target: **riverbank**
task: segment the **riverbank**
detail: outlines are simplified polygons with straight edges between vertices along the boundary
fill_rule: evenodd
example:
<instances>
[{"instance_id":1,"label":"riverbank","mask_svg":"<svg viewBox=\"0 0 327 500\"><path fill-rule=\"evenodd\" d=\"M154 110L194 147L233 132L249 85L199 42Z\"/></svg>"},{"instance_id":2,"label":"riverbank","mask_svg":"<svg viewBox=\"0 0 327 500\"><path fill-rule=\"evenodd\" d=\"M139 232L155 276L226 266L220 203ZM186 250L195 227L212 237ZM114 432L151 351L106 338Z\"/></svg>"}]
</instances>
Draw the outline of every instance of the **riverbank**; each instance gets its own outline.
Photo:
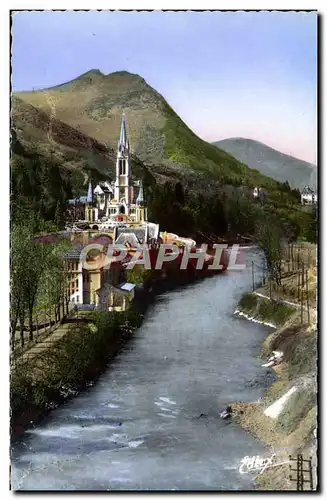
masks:
<instances>
[{"instance_id":1,"label":"riverbank","mask_svg":"<svg viewBox=\"0 0 327 500\"><path fill-rule=\"evenodd\" d=\"M41 424L30 430L12 448L12 476L14 489L24 491L40 490L59 491L191 491L244 491L253 490L252 474L238 474L239 461L246 455L265 454L266 448L237 425L219 418L219 414L230 400L256 401L266 383L262 380L260 362L253 357L255 346L264 339L264 329L245 321L235 321L231 316L231 308L252 283L251 266L247 265L242 273L228 272L161 294L149 308L141 324L123 350L107 368L96 384L59 407ZM255 250L248 249L245 253L248 265L254 259L258 264L261 258Z\"/></svg>"},{"instance_id":2,"label":"riverbank","mask_svg":"<svg viewBox=\"0 0 327 500\"><path fill-rule=\"evenodd\" d=\"M157 275L138 288L133 304L132 309L122 313L89 312L86 323L82 322L69 330L66 335L52 346L42 355L42 359L34 359L27 362L18 362L11 374L11 437L13 441L23 434L25 430L39 422L52 410L94 384L110 363L132 336L135 329L141 325L143 316L150 305L154 302L157 295L182 287L204 279L208 276L197 273L184 272L165 275Z\"/></svg>"},{"instance_id":3,"label":"riverbank","mask_svg":"<svg viewBox=\"0 0 327 500\"><path fill-rule=\"evenodd\" d=\"M70 329L66 336L59 340L38 358L34 358L28 361L18 361L12 371L11 376L10 394L11 398L11 436L13 440L20 436L27 428L39 421L48 413L68 399L74 396L94 383L103 372L108 364L116 355L132 335L134 330L141 325L141 315L135 308L123 313L90 313L87 323L80 323Z\"/></svg>"},{"instance_id":4,"label":"riverbank","mask_svg":"<svg viewBox=\"0 0 327 500\"><path fill-rule=\"evenodd\" d=\"M255 403L236 403L232 404L236 422L255 437L271 447L271 454L275 454L276 463L288 462L290 455L302 454L305 459L313 456L313 468L316 464L317 443L315 435L317 424L317 352L317 334L316 317L312 309L310 321L303 321L298 304L277 297L273 300L259 292L243 294L235 313L253 321L271 326L273 330L264 341L261 347L261 357L268 360L261 365L263 370L273 370L278 378L267 390L261 400ZM289 462L283 465L268 468L256 478L255 485L257 490L296 490L296 481L290 481ZM296 480L296 471L293 475Z\"/></svg>"}]
</instances>

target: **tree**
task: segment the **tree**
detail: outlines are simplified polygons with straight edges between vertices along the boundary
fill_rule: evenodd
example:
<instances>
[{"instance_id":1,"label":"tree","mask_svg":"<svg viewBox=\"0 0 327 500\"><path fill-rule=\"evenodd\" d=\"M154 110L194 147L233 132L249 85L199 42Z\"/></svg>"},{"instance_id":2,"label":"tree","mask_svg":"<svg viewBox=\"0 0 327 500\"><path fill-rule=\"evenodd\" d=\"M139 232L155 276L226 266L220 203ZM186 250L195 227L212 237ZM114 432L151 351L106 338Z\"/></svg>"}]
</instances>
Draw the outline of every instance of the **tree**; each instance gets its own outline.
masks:
<instances>
[{"instance_id":1,"label":"tree","mask_svg":"<svg viewBox=\"0 0 327 500\"><path fill-rule=\"evenodd\" d=\"M15 337L18 321L20 319L21 335L21 344L24 345L24 319L25 301L22 284L25 272L25 250L28 240L28 227L21 225L13 224L11 234L11 260L10 265L11 269L10 286L10 297L11 301L10 314L11 342L11 349L14 350Z\"/></svg>"},{"instance_id":2,"label":"tree","mask_svg":"<svg viewBox=\"0 0 327 500\"><path fill-rule=\"evenodd\" d=\"M282 248L281 244L282 238L282 233L277 223L273 219L266 216L266 221L265 221L257 227L257 243L262 249L264 253L269 274L270 274L271 279L275 280L279 286L281 283L281 274L282 252Z\"/></svg>"},{"instance_id":3,"label":"tree","mask_svg":"<svg viewBox=\"0 0 327 500\"><path fill-rule=\"evenodd\" d=\"M18 320L20 324L21 345L24 346L25 319L28 318L29 337L32 341L35 325L35 310L40 302L44 302L47 296L51 305L56 311L56 319L60 314L60 306L63 302L65 289L67 285L67 275L64 268L63 254L71 244L70 242L59 243L41 242L35 235L36 231L44 226L43 221L38 221L31 217L27 217L13 223L11 235L11 278L10 285L11 301L10 320L12 349L14 348L15 336Z\"/></svg>"},{"instance_id":4,"label":"tree","mask_svg":"<svg viewBox=\"0 0 327 500\"><path fill-rule=\"evenodd\" d=\"M182 206L184 205L185 201L185 199L183 187L181 183L179 182L177 182L175 186L175 200Z\"/></svg>"}]
</instances>

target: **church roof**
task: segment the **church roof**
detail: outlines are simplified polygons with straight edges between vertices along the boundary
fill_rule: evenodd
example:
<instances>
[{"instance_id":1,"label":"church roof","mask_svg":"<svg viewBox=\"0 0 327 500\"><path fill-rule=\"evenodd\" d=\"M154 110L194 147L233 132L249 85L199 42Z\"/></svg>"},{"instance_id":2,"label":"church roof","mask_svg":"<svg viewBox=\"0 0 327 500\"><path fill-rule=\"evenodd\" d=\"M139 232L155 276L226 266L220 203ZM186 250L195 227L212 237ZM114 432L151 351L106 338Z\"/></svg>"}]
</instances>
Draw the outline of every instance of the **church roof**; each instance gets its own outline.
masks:
<instances>
[{"instance_id":1,"label":"church roof","mask_svg":"<svg viewBox=\"0 0 327 500\"><path fill-rule=\"evenodd\" d=\"M100 194L101 196L104 192L101 186L102 185L97 185L94 190L95 195L96 194Z\"/></svg>"},{"instance_id":2,"label":"church roof","mask_svg":"<svg viewBox=\"0 0 327 500\"><path fill-rule=\"evenodd\" d=\"M120 240L119 239L121 234L125 234L124 238L128 237L125 235L134 235L137 244L142 243L146 243L147 241L147 235L146 226L141 226L139 227L125 227L119 228L119 226L116 230L116 238L115 242L119 243L122 241Z\"/></svg>"},{"instance_id":3,"label":"church roof","mask_svg":"<svg viewBox=\"0 0 327 500\"><path fill-rule=\"evenodd\" d=\"M302 192L303 195L310 195L315 193L313 189L312 190L309 186L305 186Z\"/></svg>"},{"instance_id":4,"label":"church roof","mask_svg":"<svg viewBox=\"0 0 327 500\"><path fill-rule=\"evenodd\" d=\"M86 204L87 202L87 196L81 196L76 198L68 200L68 204L73 205L82 204Z\"/></svg>"},{"instance_id":5,"label":"church roof","mask_svg":"<svg viewBox=\"0 0 327 500\"><path fill-rule=\"evenodd\" d=\"M131 247L137 247L139 244L140 243L134 232L123 232L119 234L119 235L115 242L115 243L123 245L129 244Z\"/></svg>"},{"instance_id":6,"label":"church roof","mask_svg":"<svg viewBox=\"0 0 327 500\"><path fill-rule=\"evenodd\" d=\"M113 190L110 184L106 182L102 183L100 183L100 187L103 191L104 192L108 192L113 193Z\"/></svg>"}]
</instances>

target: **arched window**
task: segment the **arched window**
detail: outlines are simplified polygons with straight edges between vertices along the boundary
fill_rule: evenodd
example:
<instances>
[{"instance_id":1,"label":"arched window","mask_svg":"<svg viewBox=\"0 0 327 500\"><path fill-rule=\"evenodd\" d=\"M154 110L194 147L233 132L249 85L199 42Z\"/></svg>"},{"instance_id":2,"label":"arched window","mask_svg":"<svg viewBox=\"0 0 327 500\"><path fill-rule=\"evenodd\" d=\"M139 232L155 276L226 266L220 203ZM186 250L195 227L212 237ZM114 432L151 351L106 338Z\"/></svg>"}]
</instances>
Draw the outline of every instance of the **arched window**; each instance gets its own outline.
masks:
<instances>
[{"instance_id":1,"label":"arched window","mask_svg":"<svg viewBox=\"0 0 327 500\"><path fill-rule=\"evenodd\" d=\"M126 173L126 160L124 159L119 159L119 171L120 175L125 175Z\"/></svg>"}]
</instances>

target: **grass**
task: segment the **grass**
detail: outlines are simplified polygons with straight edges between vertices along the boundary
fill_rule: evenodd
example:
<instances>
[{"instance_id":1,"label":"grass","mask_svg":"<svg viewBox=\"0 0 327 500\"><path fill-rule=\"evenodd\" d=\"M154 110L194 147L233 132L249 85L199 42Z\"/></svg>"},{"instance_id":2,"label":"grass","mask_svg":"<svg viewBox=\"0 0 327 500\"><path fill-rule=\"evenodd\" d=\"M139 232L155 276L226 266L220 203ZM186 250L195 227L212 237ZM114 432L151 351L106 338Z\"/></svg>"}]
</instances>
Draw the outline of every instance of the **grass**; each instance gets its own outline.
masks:
<instances>
[{"instance_id":1,"label":"grass","mask_svg":"<svg viewBox=\"0 0 327 500\"><path fill-rule=\"evenodd\" d=\"M255 318L266 322L270 322L277 326L284 324L287 319L295 313L294 308L280 302L266 299L262 297L257 296L252 293L245 293L241 298L239 302L238 307L244 312L254 315Z\"/></svg>"},{"instance_id":2,"label":"grass","mask_svg":"<svg viewBox=\"0 0 327 500\"><path fill-rule=\"evenodd\" d=\"M238 307L244 312L250 313L255 311L257 306L258 298L257 296L252 293L244 293L241 298L239 302Z\"/></svg>"},{"instance_id":3,"label":"grass","mask_svg":"<svg viewBox=\"0 0 327 500\"><path fill-rule=\"evenodd\" d=\"M316 427L317 411L317 396L313 380L310 375L315 373L316 369L317 349L317 333L314 325L301 324L301 316L298 308L293 308L276 300L272 300L256 297L256 304L252 293L247 293L242 296L238 307L251 313L255 318L271 322L279 327L276 331L267 336L261 347L261 357L268 357L273 350L281 350L284 354L282 363L274 368L279 378L266 391L262 403L239 403L233 404L234 409L244 411L236 416L236 421L255 437L278 450L284 450L279 457L281 461L287 459L289 454L303 453L304 458L308 458L312 452L313 442L312 431ZM289 480L289 466L284 466L268 469L255 480L256 489L267 491L295 490L294 483ZM299 385L298 389L288 401L278 418L274 420L264 415L264 409L283 396L292 385ZM291 301L289 289L285 287L283 293L280 288L273 296L279 295ZM311 283L315 281L315 269L311 267ZM300 383L298 378L307 375ZM265 289L261 289L262 294L268 294ZM304 250L302 256L307 256L308 252Z\"/></svg>"},{"instance_id":4,"label":"grass","mask_svg":"<svg viewBox=\"0 0 327 500\"><path fill-rule=\"evenodd\" d=\"M284 379L282 380L278 379L280 380L275 381L267 390L265 394L265 401L270 404L271 404L283 396L283 395L287 390L288 385L288 381Z\"/></svg>"},{"instance_id":5,"label":"grass","mask_svg":"<svg viewBox=\"0 0 327 500\"><path fill-rule=\"evenodd\" d=\"M194 134L187 126L166 103L165 109L166 117L166 122L163 130L165 138L165 157L179 163L185 164L200 172L202 171L207 173L221 182L228 184L247 184L250 186L260 185L277 187L277 182L263 175L258 171L250 168L227 153L204 141Z\"/></svg>"},{"instance_id":6,"label":"grass","mask_svg":"<svg viewBox=\"0 0 327 500\"><path fill-rule=\"evenodd\" d=\"M316 404L317 402L317 396L312 390L308 389L302 389L294 393L287 402L282 412L278 418L278 424L282 431L288 435L290 434L297 428L301 421Z\"/></svg>"},{"instance_id":7,"label":"grass","mask_svg":"<svg viewBox=\"0 0 327 500\"><path fill-rule=\"evenodd\" d=\"M261 298L257 312L258 318L262 320L269 321L278 326L283 324L294 312L293 308L283 303L271 300L272 301L262 298Z\"/></svg>"},{"instance_id":8,"label":"grass","mask_svg":"<svg viewBox=\"0 0 327 500\"><path fill-rule=\"evenodd\" d=\"M298 342L294 343L289 353L289 359L287 367L287 371L289 379L293 379L297 377L308 373L315 369L317 364L317 339L316 332L312 330L308 332L303 332L299 337Z\"/></svg>"}]
</instances>

